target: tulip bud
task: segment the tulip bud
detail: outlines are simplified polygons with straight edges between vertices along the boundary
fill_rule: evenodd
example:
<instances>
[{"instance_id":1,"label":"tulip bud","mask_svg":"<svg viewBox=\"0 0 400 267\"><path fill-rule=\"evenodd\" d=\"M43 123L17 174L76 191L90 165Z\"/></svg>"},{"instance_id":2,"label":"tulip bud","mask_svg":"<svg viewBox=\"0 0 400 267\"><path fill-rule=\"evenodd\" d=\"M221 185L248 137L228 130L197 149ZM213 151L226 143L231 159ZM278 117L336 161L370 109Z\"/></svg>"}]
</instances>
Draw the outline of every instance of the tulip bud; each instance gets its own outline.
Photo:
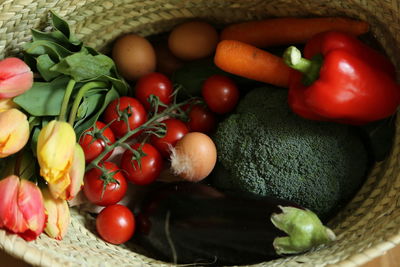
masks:
<instances>
[{"instance_id":1,"label":"tulip bud","mask_svg":"<svg viewBox=\"0 0 400 267\"><path fill-rule=\"evenodd\" d=\"M0 98L11 98L19 95L23 93L32 87L33 81L33 74L28 65L23 61L19 59L14 57L10 57L0 61Z\"/></svg>"},{"instance_id":2,"label":"tulip bud","mask_svg":"<svg viewBox=\"0 0 400 267\"><path fill-rule=\"evenodd\" d=\"M29 138L29 123L25 114L20 111L16 109L10 109L0 113L0 158L3 158L15 153L22 149L26 144Z\"/></svg>"},{"instance_id":3,"label":"tulip bud","mask_svg":"<svg viewBox=\"0 0 400 267\"><path fill-rule=\"evenodd\" d=\"M25 180L20 180L16 175L12 175L0 181L0 196L2 196L0 203L0 228L6 229L21 236L23 238L28 241L33 240L43 232L46 220L43 198L40 189L32 182Z\"/></svg>"},{"instance_id":4,"label":"tulip bud","mask_svg":"<svg viewBox=\"0 0 400 267\"><path fill-rule=\"evenodd\" d=\"M83 181L85 170L85 158L83 150L78 143L75 146L75 151L74 153L72 165L69 171L69 173L57 182L53 184L49 184L50 191L54 198L60 198L64 200L70 200L74 198L78 193L83 185ZM68 183L67 187L65 185Z\"/></svg>"},{"instance_id":5,"label":"tulip bud","mask_svg":"<svg viewBox=\"0 0 400 267\"><path fill-rule=\"evenodd\" d=\"M13 108L17 108L19 106L15 103L14 103L12 99L0 99L0 112L2 112Z\"/></svg>"},{"instance_id":6,"label":"tulip bud","mask_svg":"<svg viewBox=\"0 0 400 267\"><path fill-rule=\"evenodd\" d=\"M61 182L60 179L63 179L65 188L70 184L64 177L67 175L72 164L76 141L76 136L74 130L71 125L66 122L53 120L46 125L39 133L37 148L37 156L40 167L40 173L48 183L52 184L57 182Z\"/></svg>"},{"instance_id":7,"label":"tulip bud","mask_svg":"<svg viewBox=\"0 0 400 267\"><path fill-rule=\"evenodd\" d=\"M44 230L46 234L50 237L61 241L67 232L68 227L70 223L70 216L69 207L67 201L60 199L55 199L47 188L42 190L44 200L44 204L47 217L47 222Z\"/></svg>"}]
</instances>

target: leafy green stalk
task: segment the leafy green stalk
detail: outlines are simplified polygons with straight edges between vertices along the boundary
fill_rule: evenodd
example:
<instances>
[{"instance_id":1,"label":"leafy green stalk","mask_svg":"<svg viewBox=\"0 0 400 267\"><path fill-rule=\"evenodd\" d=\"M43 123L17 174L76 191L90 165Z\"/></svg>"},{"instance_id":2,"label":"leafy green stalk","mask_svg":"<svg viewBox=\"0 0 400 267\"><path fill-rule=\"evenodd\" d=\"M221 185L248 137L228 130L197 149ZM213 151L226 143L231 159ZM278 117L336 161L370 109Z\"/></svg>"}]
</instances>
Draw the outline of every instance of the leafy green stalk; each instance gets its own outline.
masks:
<instances>
[{"instance_id":1,"label":"leafy green stalk","mask_svg":"<svg viewBox=\"0 0 400 267\"><path fill-rule=\"evenodd\" d=\"M76 83L76 81L72 79L71 79L68 84L66 89L65 92L61 107L60 111L59 120L62 121L66 121L66 114L68 107L69 100L71 96L73 89Z\"/></svg>"},{"instance_id":2,"label":"leafy green stalk","mask_svg":"<svg viewBox=\"0 0 400 267\"><path fill-rule=\"evenodd\" d=\"M79 106L80 103L85 94L91 89L96 88L100 88L105 87L108 85L106 83L102 82L89 82L82 86L78 92L77 96L76 96L72 106L68 122L72 125L74 124L76 116Z\"/></svg>"}]
</instances>

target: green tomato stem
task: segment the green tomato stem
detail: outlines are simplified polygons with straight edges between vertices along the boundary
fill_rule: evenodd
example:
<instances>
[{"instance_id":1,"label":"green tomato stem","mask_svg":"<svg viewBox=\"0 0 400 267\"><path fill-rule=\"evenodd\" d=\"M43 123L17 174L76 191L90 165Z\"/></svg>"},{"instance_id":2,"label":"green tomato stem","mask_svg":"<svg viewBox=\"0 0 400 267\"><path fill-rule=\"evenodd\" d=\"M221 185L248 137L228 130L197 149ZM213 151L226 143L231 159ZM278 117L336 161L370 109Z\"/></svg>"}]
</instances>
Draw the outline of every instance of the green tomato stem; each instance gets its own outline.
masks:
<instances>
[{"instance_id":1,"label":"green tomato stem","mask_svg":"<svg viewBox=\"0 0 400 267\"><path fill-rule=\"evenodd\" d=\"M99 165L100 162L104 157L106 155L115 148L124 144L127 140L140 131L141 131L147 128L152 124L157 121L167 116L171 116L175 115L174 111L178 108L184 105L190 101L186 101L181 103L172 105L167 108L162 112L155 115L138 127L127 132L124 136L117 140L112 144L110 145L106 145L102 153L98 156L90 163L88 165L86 168L85 172L93 168L97 168L102 169Z\"/></svg>"},{"instance_id":2,"label":"green tomato stem","mask_svg":"<svg viewBox=\"0 0 400 267\"><path fill-rule=\"evenodd\" d=\"M66 88L65 93L63 98L59 116L59 121L66 121L66 114L68 107L69 100L71 96L73 89L76 83L76 82L74 79L70 79L68 83Z\"/></svg>"},{"instance_id":3,"label":"green tomato stem","mask_svg":"<svg viewBox=\"0 0 400 267\"><path fill-rule=\"evenodd\" d=\"M76 96L72 106L68 122L73 126L78 111L79 105L82 99L88 90L95 88L104 87L108 86L107 85L106 83L102 82L91 82L87 83L79 89L77 96Z\"/></svg>"}]
</instances>

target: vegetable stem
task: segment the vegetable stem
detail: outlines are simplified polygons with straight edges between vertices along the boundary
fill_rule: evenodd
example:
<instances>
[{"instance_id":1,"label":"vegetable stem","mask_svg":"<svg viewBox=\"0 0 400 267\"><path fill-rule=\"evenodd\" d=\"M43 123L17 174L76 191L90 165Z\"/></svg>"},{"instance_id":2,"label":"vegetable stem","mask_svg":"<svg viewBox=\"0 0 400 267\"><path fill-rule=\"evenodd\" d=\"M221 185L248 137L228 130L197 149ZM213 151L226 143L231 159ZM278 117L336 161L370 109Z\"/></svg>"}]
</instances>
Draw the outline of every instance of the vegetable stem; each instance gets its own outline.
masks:
<instances>
[{"instance_id":1,"label":"vegetable stem","mask_svg":"<svg viewBox=\"0 0 400 267\"><path fill-rule=\"evenodd\" d=\"M76 96L72 106L69 118L69 124L73 125L74 122L78 111L79 105L82 99L88 90L95 88L101 87L105 87L107 84L104 82L90 82L88 83L87 83L79 89L77 96Z\"/></svg>"},{"instance_id":2,"label":"vegetable stem","mask_svg":"<svg viewBox=\"0 0 400 267\"><path fill-rule=\"evenodd\" d=\"M319 78L319 73L322 63L322 57L318 56L310 60L303 57L300 50L294 46L289 46L286 50L283 55L284 62L290 67L304 74L303 84L309 85Z\"/></svg>"},{"instance_id":3,"label":"vegetable stem","mask_svg":"<svg viewBox=\"0 0 400 267\"><path fill-rule=\"evenodd\" d=\"M76 83L77 82L73 79L70 79L67 85L64 96L63 98L59 116L59 121L66 121L66 114L68 106L69 100L71 96L74 87Z\"/></svg>"},{"instance_id":4,"label":"vegetable stem","mask_svg":"<svg viewBox=\"0 0 400 267\"><path fill-rule=\"evenodd\" d=\"M110 145L106 145L102 153L96 157L93 161L87 165L85 172L95 167L101 169L99 165L100 162L104 157L106 155L115 148L122 145L130 138L137 133L141 131L149 128L154 123L168 116L176 116L180 115L173 112L183 106L187 104L190 100L179 103L172 105L168 107L161 113L157 113L144 123L138 127L134 129L130 130L123 136Z\"/></svg>"}]
</instances>

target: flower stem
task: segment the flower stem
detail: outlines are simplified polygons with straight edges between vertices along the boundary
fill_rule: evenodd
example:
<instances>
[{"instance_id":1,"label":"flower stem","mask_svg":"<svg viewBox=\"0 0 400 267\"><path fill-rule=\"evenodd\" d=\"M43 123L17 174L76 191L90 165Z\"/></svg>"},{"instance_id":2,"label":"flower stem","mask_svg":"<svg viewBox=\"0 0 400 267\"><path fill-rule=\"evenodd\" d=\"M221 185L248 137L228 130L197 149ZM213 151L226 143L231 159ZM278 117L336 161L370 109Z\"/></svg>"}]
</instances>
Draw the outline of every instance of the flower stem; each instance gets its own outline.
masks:
<instances>
[{"instance_id":1,"label":"flower stem","mask_svg":"<svg viewBox=\"0 0 400 267\"><path fill-rule=\"evenodd\" d=\"M90 82L88 83L87 83L79 89L77 96L76 96L72 106L68 122L73 126L73 124L74 122L78 111L79 105L82 99L88 90L95 88L104 87L106 87L107 84L103 82Z\"/></svg>"},{"instance_id":2,"label":"flower stem","mask_svg":"<svg viewBox=\"0 0 400 267\"><path fill-rule=\"evenodd\" d=\"M76 83L76 81L72 79L71 80L70 79L66 88L65 93L63 98L59 116L59 121L66 121L66 114L68 106L69 100L71 96L73 89Z\"/></svg>"}]
</instances>

